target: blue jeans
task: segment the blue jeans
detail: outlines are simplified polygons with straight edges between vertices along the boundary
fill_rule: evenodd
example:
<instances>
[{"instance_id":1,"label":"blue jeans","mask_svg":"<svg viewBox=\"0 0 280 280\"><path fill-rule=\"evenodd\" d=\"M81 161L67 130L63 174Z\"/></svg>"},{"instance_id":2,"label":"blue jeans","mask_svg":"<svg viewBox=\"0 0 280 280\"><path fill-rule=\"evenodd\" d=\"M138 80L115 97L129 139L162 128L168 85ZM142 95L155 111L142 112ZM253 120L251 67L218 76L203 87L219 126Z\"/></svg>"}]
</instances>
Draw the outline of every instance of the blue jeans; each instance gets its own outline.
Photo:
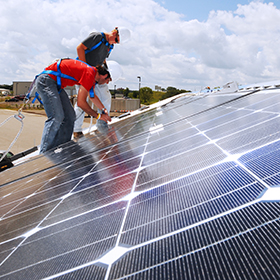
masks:
<instances>
[{"instance_id":1,"label":"blue jeans","mask_svg":"<svg viewBox=\"0 0 280 280\"><path fill-rule=\"evenodd\" d=\"M48 118L45 123L45 124L42 136L40 153L43 153L52 148L56 147L61 144L65 143L71 140L75 120L76 116L68 96L64 89L59 93L56 81L53 80L48 74L42 74L37 77L36 81L37 91L41 98L43 102L44 108Z\"/></svg>"}]
</instances>

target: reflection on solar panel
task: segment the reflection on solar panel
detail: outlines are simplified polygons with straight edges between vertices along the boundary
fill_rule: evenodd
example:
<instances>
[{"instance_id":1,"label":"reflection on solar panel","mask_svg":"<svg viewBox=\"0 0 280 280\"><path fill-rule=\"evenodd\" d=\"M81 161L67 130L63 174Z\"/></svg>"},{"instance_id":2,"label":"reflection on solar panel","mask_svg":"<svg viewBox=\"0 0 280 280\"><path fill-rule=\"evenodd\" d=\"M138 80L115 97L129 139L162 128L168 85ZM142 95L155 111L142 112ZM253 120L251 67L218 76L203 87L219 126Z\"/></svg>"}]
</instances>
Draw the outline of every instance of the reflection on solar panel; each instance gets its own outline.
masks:
<instances>
[{"instance_id":1,"label":"reflection on solar panel","mask_svg":"<svg viewBox=\"0 0 280 280\"><path fill-rule=\"evenodd\" d=\"M279 183L280 179L280 89L273 85L267 88L244 89L234 93L207 93L195 96L182 96L160 106L147 109L113 123L107 131L93 133L76 142L70 142L54 150L0 173L0 279L280 279L279 239L280 195Z\"/></svg>"}]
</instances>

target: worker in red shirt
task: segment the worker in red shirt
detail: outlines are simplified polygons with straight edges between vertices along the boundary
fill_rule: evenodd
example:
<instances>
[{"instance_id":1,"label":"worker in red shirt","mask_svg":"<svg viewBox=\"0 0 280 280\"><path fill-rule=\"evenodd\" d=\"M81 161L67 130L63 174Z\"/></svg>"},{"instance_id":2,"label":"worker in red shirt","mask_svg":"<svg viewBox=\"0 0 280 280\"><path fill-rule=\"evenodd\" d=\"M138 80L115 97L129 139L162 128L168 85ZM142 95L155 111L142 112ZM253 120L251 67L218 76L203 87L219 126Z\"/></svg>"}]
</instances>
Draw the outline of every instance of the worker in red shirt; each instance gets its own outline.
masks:
<instances>
[{"instance_id":1,"label":"worker in red shirt","mask_svg":"<svg viewBox=\"0 0 280 280\"><path fill-rule=\"evenodd\" d=\"M48 66L42 73L37 76L35 84L36 83L37 92L41 98L48 118L45 123L41 142L40 153L43 153L66 142L71 140L76 115L68 96L64 88L67 86L80 85L77 100L78 106L86 113L98 119L105 121L111 121L111 119L103 105L99 99L94 93L95 84L108 84L111 79L110 73L106 67L100 65L93 67L79 60L67 59L61 59ZM87 102L87 97L104 113L100 114L93 110Z\"/></svg>"}]
</instances>

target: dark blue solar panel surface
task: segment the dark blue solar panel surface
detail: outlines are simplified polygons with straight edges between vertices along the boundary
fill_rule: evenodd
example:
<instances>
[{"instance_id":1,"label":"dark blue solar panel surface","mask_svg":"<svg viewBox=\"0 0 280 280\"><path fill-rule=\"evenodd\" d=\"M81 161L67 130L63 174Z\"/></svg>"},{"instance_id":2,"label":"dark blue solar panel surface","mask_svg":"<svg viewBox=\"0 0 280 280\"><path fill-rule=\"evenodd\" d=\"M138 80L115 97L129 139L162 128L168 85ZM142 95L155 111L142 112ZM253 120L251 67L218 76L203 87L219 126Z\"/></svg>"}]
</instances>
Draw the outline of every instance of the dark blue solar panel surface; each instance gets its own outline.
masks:
<instances>
[{"instance_id":1,"label":"dark blue solar panel surface","mask_svg":"<svg viewBox=\"0 0 280 280\"><path fill-rule=\"evenodd\" d=\"M111 124L107 131L95 131L76 142L72 141L60 147L0 173L0 279L276 279L280 278L279 239L280 195L279 191L280 171L280 153L279 116L280 90L275 88L229 94L209 93L204 95L179 97L166 104L140 111L136 114ZM273 193L268 200L265 195Z\"/></svg>"}]
</instances>

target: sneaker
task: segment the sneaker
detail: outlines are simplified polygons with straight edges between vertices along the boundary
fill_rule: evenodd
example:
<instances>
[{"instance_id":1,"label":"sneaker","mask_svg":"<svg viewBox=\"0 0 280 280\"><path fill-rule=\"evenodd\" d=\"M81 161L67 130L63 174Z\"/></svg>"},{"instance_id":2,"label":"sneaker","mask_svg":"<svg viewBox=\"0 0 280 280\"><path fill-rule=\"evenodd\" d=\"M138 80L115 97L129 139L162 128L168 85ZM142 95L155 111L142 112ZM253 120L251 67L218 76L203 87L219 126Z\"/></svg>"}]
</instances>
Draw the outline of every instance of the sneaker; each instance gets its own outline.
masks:
<instances>
[{"instance_id":1,"label":"sneaker","mask_svg":"<svg viewBox=\"0 0 280 280\"><path fill-rule=\"evenodd\" d=\"M85 135L81 132L74 132L73 135L75 140L76 140L84 136Z\"/></svg>"}]
</instances>

